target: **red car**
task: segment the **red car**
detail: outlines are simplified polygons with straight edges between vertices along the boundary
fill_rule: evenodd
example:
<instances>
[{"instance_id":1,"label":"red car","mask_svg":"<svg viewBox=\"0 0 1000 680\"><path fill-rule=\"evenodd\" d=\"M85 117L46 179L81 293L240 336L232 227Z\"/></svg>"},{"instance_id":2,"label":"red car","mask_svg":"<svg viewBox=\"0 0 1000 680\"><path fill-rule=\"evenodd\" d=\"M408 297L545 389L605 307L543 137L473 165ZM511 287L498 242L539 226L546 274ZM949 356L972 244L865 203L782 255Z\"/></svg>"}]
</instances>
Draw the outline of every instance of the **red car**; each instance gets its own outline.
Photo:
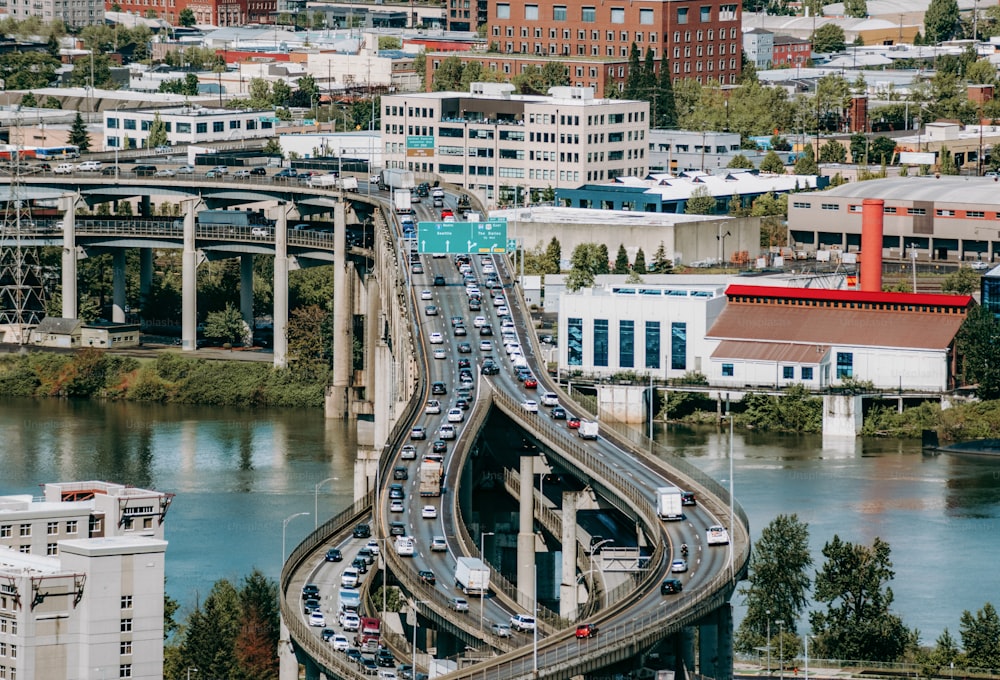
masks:
<instances>
[{"instance_id":1,"label":"red car","mask_svg":"<svg viewBox=\"0 0 1000 680\"><path fill-rule=\"evenodd\" d=\"M454 215L453 211L449 209L445 209L441 211L441 217L442 221L445 217L453 217Z\"/></svg>"},{"instance_id":2,"label":"red car","mask_svg":"<svg viewBox=\"0 0 1000 680\"><path fill-rule=\"evenodd\" d=\"M567 427L571 429L579 429L581 422L579 418L575 417L569 417L567 420Z\"/></svg>"},{"instance_id":3,"label":"red car","mask_svg":"<svg viewBox=\"0 0 1000 680\"><path fill-rule=\"evenodd\" d=\"M533 389L537 388L538 384L537 380L533 376L529 376L525 378L524 383L525 388Z\"/></svg>"},{"instance_id":4,"label":"red car","mask_svg":"<svg viewBox=\"0 0 1000 680\"><path fill-rule=\"evenodd\" d=\"M577 626L575 635L577 639L584 639L594 637L596 637L598 630L597 624L581 624Z\"/></svg>"}]
</instances>

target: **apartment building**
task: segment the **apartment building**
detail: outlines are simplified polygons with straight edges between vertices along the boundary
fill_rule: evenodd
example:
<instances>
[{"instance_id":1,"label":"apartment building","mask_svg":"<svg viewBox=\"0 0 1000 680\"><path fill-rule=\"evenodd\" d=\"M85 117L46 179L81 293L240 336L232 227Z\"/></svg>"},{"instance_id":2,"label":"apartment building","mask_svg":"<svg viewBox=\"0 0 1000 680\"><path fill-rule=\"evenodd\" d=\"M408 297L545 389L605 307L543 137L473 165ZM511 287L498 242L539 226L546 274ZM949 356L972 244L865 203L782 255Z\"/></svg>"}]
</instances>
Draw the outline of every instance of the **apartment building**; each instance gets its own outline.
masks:
<instances>
[{"instance_id":1,"label":"apartment building","mask_svg":"<svg viewBox=\"0 0 1000 680\"><path fill-rule=\"evenodd\" d=\"M162 525L173 495L104 482L89 481L44 485L43 499L22 495L0 496L0 678L15 680L108 680L112 678L163 678L163 607L165 548Z\"/></svg>"},{"instance_id":2,"label":"apartment building","mask_svg":"<svg viewBox=\"0 0 1000 680\"><path fill-rule=\"evenodd\" d=\"M627 62L633 42L643 55L651 48L656 61L668 60L674 79L692 78L699 82L718 81L724 84L735 84L741 68L741 4L732 0L643 0L638 2L578 0L561 0L555 4L540 4L535 0L489 0L486 35L490 50L478 57L481 62L501 61L505 55L544 57L583 66L586 60ZM616 68L612 73L603 72L618 86L627 79L627 69ZM569 82L574 83L578 80L571 75Z\"/></svg>"},{"instance_id":3,"label":"apartment building","mask_svg":"<svg viewBox=\"0 0 1000 680\"><path fill-rule=\"evenodd\" d=\"M772 41L772 64L773 68L784 67L804 67L809 65L812 57L812 44L810 40L795 37L788 35L774 35Z\"/></svg>"},{"instance_id":4,"label":"apartment building","mask_svg":"<svg viewBox=\"0 0 1000 680\"><path fill-rule=\"evenodd\" d=\"M103 24L105 7L102 0L6 0L3 6L3 14L18 21L23 21L29 17L34 16L39 18L43 21L48 22L59 19L63 21L67 28L81 28L95 24Z\"/></svg>"},{"instance_id":5,"label":"apartment building","mask_svg":"<svg viewBox=\"0 0 1000 680\"><path fill-rule=\"evenodd\" d=\"M386 167L410 169L422 173L437 173L446 181L481 192L491 204L514 203L524 190L575 187L585 182L605 180L628 175L645 176L647 169L646 151L649 126L649 103L637 101L595 98L592 88L552 87L548 96L513 94L514 86L503 83L472 83L469 93L441 92L382 96L382 143Z\"/></svg>"},{"instance_id":6,"label":"apartment building","mask_svg":"<svg viewBox=\"0 0 1000 680\"><path fill-rule=\"evenodd\" d=\"M743 50L749 60L758 71L772 68L775 35L771 32L760 28L754 28L743 32Z\"/></svg>"},{"instance_id":7,"label":"apartment building","mask_svg":"<svg viewBox=\"0 0 1000 680\"><path fill-rule=\"evenodd\" d=\"M233 26L240 26L250 23L269 23L276 8L276 0L104 0L104 9L110 12L115 4L124 12L128 12L143 16L150 12L174 25L178 25L180 13L186 9L191 9L198 25Z\"/></svg>"}]
</instances>

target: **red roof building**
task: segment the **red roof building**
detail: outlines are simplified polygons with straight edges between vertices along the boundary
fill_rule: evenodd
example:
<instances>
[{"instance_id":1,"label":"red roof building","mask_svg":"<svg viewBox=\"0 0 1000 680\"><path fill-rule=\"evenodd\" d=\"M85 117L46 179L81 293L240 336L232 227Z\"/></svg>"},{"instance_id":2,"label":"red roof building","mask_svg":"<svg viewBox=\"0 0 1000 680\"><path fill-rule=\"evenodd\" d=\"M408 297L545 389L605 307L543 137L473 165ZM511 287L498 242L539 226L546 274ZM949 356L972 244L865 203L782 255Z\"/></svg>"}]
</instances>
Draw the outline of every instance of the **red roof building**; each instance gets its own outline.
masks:
<instances>
[{"instance_id":1,"label":"red roof building","mask_svg":"<svg viewBox=\"0 0 1000 680\"><path fill-rule=\"evenodd\" d=\"M807 67L811 59L812 47L811 41L786 35L773 35L772 67L777 68L782 66L799 67Z\"/></svg>"},{"instance_id":2,"label":"red roof building","mask_svg":"<svg viewBox=\"0 0 1000 680\"><path fill-rule=\"evenodd\" d=\"M971 296L869 292L732 285L726 289L727 305L707 333L707 340L717 343L705 372L710 384L719 386L779 388L800 383L816 391L837 386L849 381L870 381L876 389L939 392L954 388L954 340L972 302Z\"/></svg>"}]
</instances>

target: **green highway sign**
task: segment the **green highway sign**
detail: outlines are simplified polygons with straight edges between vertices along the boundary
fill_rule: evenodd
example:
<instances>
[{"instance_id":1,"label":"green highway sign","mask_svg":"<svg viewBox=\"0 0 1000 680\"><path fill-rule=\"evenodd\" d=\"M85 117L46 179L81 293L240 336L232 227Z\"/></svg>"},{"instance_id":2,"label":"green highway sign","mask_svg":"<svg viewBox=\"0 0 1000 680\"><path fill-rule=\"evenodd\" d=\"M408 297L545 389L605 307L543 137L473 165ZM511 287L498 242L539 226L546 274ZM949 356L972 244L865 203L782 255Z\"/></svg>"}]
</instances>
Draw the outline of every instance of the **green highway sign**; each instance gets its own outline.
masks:
<instances>
[{"instance_id":1,"label":"green highway sign","mask_svg":"<svg viewBox=\"0 0 1000 680\"><path fill-rule=\"evenodd\" d=\"M505 218L492 218L485 222L418 222L416 236L419 253L470 254L507 253L507 224Z\"/></svg>"},{"instance_id":2,"label":"green highway sign","mask_svg":"<svg viewBox=\"0 0 1000 680\"><path fill-rule=\"evenodd\" d=\"M434 136L427 136L407 136L406 141L406 145L407 149L434 149Z\"/></svg>"}]
</instances>

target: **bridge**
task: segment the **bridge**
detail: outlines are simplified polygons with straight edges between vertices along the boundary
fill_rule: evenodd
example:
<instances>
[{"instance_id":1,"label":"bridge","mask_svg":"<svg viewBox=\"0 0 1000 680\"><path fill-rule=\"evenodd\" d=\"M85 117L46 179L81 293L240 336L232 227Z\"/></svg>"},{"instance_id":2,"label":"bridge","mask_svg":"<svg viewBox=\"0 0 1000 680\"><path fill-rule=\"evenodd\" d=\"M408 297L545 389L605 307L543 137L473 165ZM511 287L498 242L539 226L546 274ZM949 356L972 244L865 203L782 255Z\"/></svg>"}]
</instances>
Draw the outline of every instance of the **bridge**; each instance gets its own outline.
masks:
<instances>
[{"instance_id":1,"label":"bridge","mask_svg":"<svg viewBox=\"0 0 1000 680\"><path fill-rule=\"evenodd\" d=\"M182 248L184 268L183 348L196 349L194 288L197 265L202 259L259 254L275 256L275 363L282 365L286 349L280 309L287 319L287 268L333 261L336 302L334 379L328 394L328 417L357 417L359 449L355 472L355 504L323 524L292 551L281 572L282 678L297 678L300 662L310 678L361 678L365 671L323 639L303 616L300 595L304 583L320 583L330 617L336 616L336 593L343 569L364 542L350 536L359 521L373 525L381 569L363 579L364 609L372 614L387 608L372 598L374 582L393 583L405 594L407 617L384 615L382 641L399 658L452 678L572 678L615 669L617 664L655 652L673 672L728 679L732 672L732 621L728 602L750 559L746 516L719 484L682 460L656 457L641 436L602 422L598 440L584 441L562 422L524 407L531 394L512 374L498 337L490 350L476 336L467 354L456 354L459 341L446 320L461 316L474 331L465 291L452 260L424 257L425 273L411 273L399 227L385 194L344 195L325 190L263 182L139 179L30 179L23 188L35 199L59 199L63 214L60 222L39 222L22 229L22 241L63 246L64 316L75 316L75 262L80 253L108 248L124 281L124 248L139 247L141 268L152 248ZM445 457L445 493L426 499L417 493L416 466L400 458L414 424L435 432L447 416L424 412L432 382L444 382L448 404L459 377L459 356L477 369L487 354L497 359L499 375L475 376L471 404ZM472 262L480 282L487 264L495 268L519 342L542 391L552 391L572 414L598 420L547 378L525 303L505 257ZM577 513L596 508L635 528L636 559L622 569L608 569L576 522ZM266 236L196 223L197 209L273 202L277 228ZM472 600L471 612L456 612L451 574L458 556L483 557L492 567L492 597ZM502 470L502 488L516 508L510 527L491 524L479 500L487 458ZM656 516L655 489L669 483L695 492L698 502L680 523L663 523ZM138 197L145 216L128 221L75 217L76 206ZM692 546L681 594L661 595L660 588L682 543ZM563 557L552 575L559 598L540 596L539 552L558 547ZM177 197L185 208L184 219L153 219L142 207L155 196ZM289 218L332 213L333 234L289 231ZM397 465L407 470L404 513L390 513L386 500ZM536 616L534 634L493 632L492 624L517 614ZM350 374L351 333L357 319L363 319L364 370ZM392 534L399 520L418 546L413 557L399 556L393 548ZM728 546L708 547L705 530L717 523L728 526L732 541ZM543 493L542 478L556 468L571 488ZM581 621L598 625L598 637L577 640L574 624ZM499 310L487 301L481 314L489 327L500 329ZM429 290L439 315L420 313L422 290ZM328 562L323 558L330 547L342 548L346 562ZM423 520L421 506L434 504L438 518ZM436 536L443 536L445 551L429 550ZM428 584L418 571L435 572L437 584ZM429 285L440 274L449 285ZM451 663L431 660L431 649ZM433 332L442 334L441 344L431 344ZM362 236L349 247L348 233Z\"/></svg>"}]
</instances>

